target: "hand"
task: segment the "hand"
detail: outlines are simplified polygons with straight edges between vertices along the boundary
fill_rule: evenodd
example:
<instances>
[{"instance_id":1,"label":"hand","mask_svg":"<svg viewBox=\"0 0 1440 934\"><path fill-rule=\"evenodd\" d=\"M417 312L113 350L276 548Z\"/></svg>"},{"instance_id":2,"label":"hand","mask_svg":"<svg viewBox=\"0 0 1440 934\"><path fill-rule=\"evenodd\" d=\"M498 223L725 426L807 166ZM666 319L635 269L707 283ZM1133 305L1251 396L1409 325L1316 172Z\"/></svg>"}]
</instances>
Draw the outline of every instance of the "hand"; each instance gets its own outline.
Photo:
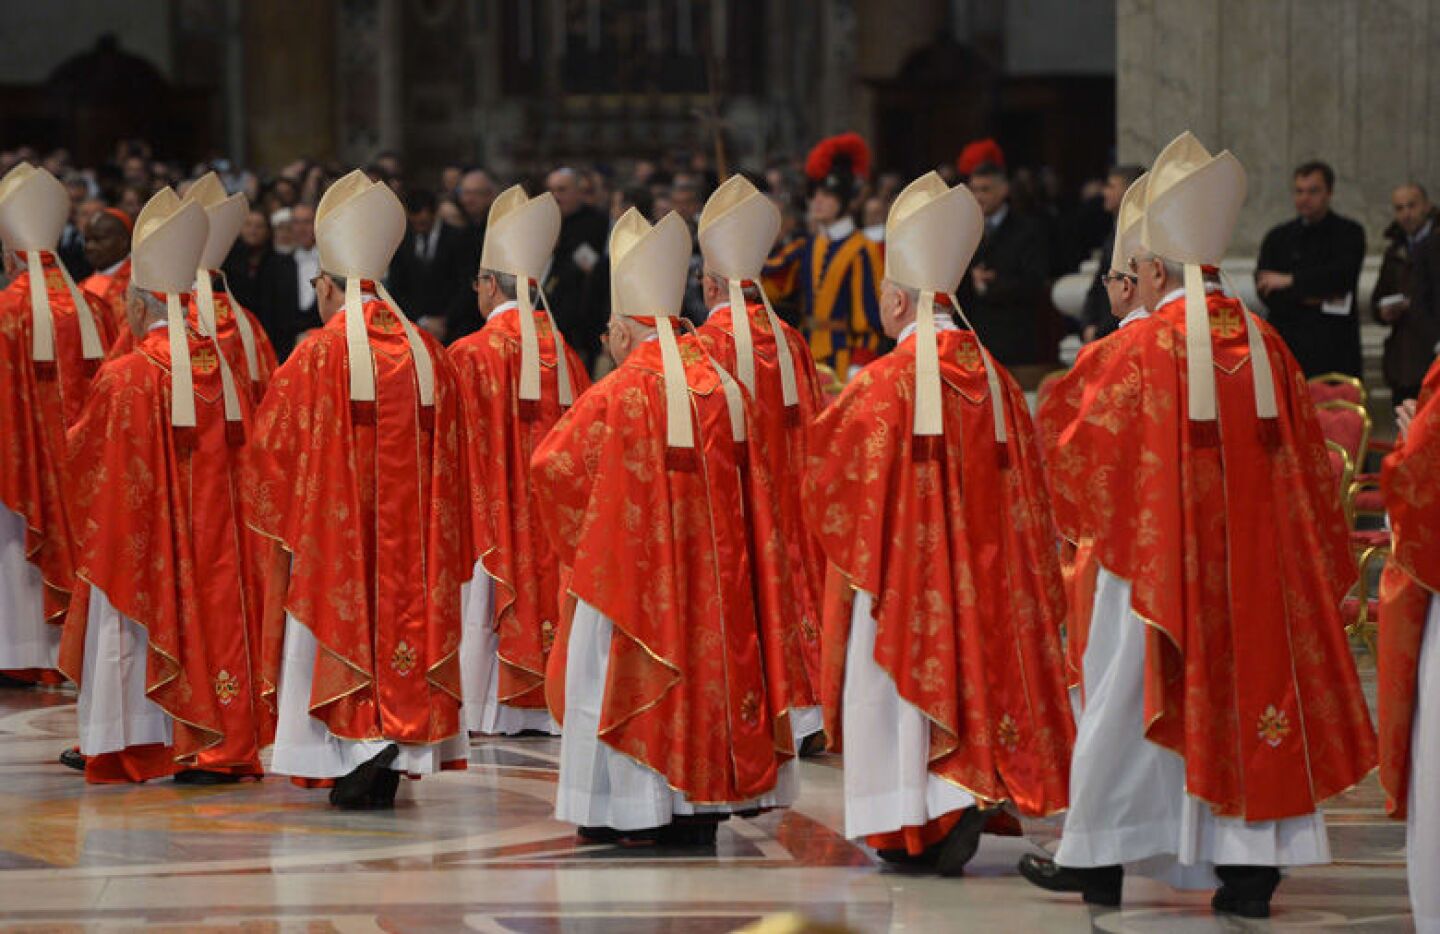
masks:
<instances>
[{"instance_id":1,"label":"hand","mask_svg":"<svg viewBox=\"0 0 1440 934\"><path fill-rule=\"evenodd\" d=\"M996 271L983 265L977 265L971 271L972 286L977 293L981 294L985 293L996 277Z\"/></svg>"},{"instance_id":2,"label":"hand","mask_svg":"<svg viewBox=\"0 0 1440 934\"><path fill-rule=\"evenodd\" d=\"M1416 399L1406 399L1395 410L1400 439L1404 440L1408 433L1411 424L1417 412L1418 406Z\"/></svg>"},{"instance_id":3,"label":"hand","mask_svg":"<svg viewBox=\"0 0 1440 934\"><path fill-rule=\"evenodd\" d=\"M1290 288L1293 284L1293 274L1289 274L1266 270L1259 270L1256 274L1256 287L1262 296L1267 296L1272 292Z\"/></svg>"},{"instance_id":4,"label":"hand","mask_svg":"<svg viewBox=\"0 0 1440 934\"><path fill-rule=\"evenodd\" d=\"M1095 325L1086 325L1081 332L1082 343L1089 343L1095 340L1097 335L1098 329Z\"/></svg>"},{"instance_id":5,"label":"hand","mask_svg":"<svg viewBox=\"0 0 1440 934\"><path fill-rule=\"evenodd\" d=\"M1378 309L1380 319L1386 323L1392 323L1400 319L1409 308L1409 299L1405 298L1400 301L1389 304Z\"/></svg>"}]
</instances>

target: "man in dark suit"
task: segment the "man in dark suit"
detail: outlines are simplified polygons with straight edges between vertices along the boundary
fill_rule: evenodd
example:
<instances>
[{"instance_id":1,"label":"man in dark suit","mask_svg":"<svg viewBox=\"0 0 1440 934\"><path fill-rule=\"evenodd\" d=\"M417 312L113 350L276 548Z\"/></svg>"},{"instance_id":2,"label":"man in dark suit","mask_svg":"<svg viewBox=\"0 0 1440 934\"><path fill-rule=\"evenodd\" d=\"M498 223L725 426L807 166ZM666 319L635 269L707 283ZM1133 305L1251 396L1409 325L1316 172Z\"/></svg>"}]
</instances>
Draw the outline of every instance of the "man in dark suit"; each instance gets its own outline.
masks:
<instances>
[{"instance_id":1,"label":"man in dark suit","mask_svg":"<svg viewBox=\"0 0 1440 934\"><path fill-rule=\"evenodd\" d=\"M985 346L1004 367L1054 361L1055 346L1046 297L1049 263L1047 234L1042 224L1012 209L1009 200L1009 185L1004 169L988 162L973 170L968 184L985 215L985 234L956 296Z\"/></svg>"},{"instance_id":2,"label":"man in dark suit","mask_svg":"<svg viewBox=\"0 0 1440 934\"><path fill-rule=\"evenodd\" d=\"M1294 172L1294 203L1298 217L1273 228L1262 241L1255 277L1257 289L1269 311L1268 321L1280 333L1308 378L1335 372L1359 377L1363 375L1358 312L1358 282L1365 251L1365 233L1359 224L1332 212L1330 206L1334 185L1334 169L1322 162L1307 162Z\"/></svg>"},{"instance_id":3,"label":"man in dark suit","mask_svg":"<svg viewBox=\"0 0 1440 934\"><path fill-rule=\"evenodd\" d=\"M414 189L406 195L406 206L409 228L390 266L388 284L396 299L409 317L441 341L447 340L447 318L452 307L468 290L473 271L466 253L464 235L454 227L439 222L436 215L438 204L435 194L427 189Z\"/></svg>"},{"instance_id":4,"label":"man in dark suit","mask_svg":"<svg viewBox=\"0 0 1440 934\"><path fill-rule=\"evenodd\" d=\"M1117 165L1109 169L1103 191L1103 206L1110 223L1101 245L1097 270L1085 298L1082 313L1082 341L1087 343L1108 335L1117 329L1118 319L1112 314L1111 303L1105 284L1106 275L1110 272L1110 260L1114 244L1114 223L1120 202L1125 192L1144 171L1139 165Z\"/></svg>"},{"instance_id":5,"label":"man in dark suit","mask_svg":"<svg viewBox=\"0 0 1440 934\"><path fill-rule=\"evenodd\" d=\"M605 251L609 232L609 223L606 214L582 202L576 171L570 168L558 168L547 177L547 187L561 210L562 222L553 261L544 285L556 322L566 341L577 351L592 370L600 349L600 336L606 329L605 309L590 299L592 275Z\"/></svg>"}]
</instances>

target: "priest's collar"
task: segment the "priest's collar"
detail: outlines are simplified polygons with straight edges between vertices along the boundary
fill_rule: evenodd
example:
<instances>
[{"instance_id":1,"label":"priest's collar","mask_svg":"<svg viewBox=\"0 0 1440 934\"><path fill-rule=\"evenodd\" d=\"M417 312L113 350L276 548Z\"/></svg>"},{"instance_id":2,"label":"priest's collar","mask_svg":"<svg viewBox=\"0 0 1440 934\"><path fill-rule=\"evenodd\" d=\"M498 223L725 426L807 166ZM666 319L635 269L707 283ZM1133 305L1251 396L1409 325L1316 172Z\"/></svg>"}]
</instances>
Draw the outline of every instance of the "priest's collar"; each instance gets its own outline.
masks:
<instances>
[{"instance_id":1,"label":"priest's collar","mask_svg":"<svg viewBox=\"0 0 1440 934\"><path fill-rule=\"evenodd\" d=\"M959 330L957 326L948 314L942 314L937 311L934 316L935 322L936 332L954 330ZM902 343L916 332L918 325L915 321L903 328L896 340L897 345Z\"/></svg>"},{"instance_id":2,"label":"priest's collar","mask_svg":"<svg viewBox=\"0 0 1440 934\"><path fill-rule=\"evenodd\" d=\"M1161 308L1170 303L1178 299L1183 298L1185 291L1183 286L1171 291L1161 298L1156 304L1156 309ZM1205 293L1210 294L1218 292L1224 294L1229 294L1222 284L1214 282L1205 282Z\"/></svg>"},{"instance_id":3,"label":"priest's collar","mask_svg":"<svg viewBox=\"0 0 1440 934\"><path fill-rule=\"evenodd\" d=\"M493 319L510 310L518 308L518 305L516 300L507 300L496 307L486 318L487 321Z\"/></svg>"},{"instance_id":4,"label":"priest's collar","mask_svg":"<svg viewBox=\"0 0 1440 934\"><path fill-rule=\"evenodd\" d=\"M847 215L826 226L824 232L826 238L832 242L841 241L849 237L857 229L853 220Z\"/></svg>"},{"instance_id":5,"label":"priest's collar","mask_svg":"<svg viewBox=\"0 0 1440 934\"><path fill-rule=\"evenodd\" d=\"M1122 317L1118 324L1118 328L1123 328L1136 321L1141 320L1150 316L1150 312L1142 306L1132 310Z\"/></svg>"},{"instance_id":6,"label":"priest's collar","mask_svg":"<svg viewBox=\"0 0 1440 934\"><path fill-rule=\"evenodd\" d=\"M111 276L116 274L125 264L129 262L130 258L127 254L127 256L108 267L100 271L100 275Z\"/></svg>"}]
</instances>

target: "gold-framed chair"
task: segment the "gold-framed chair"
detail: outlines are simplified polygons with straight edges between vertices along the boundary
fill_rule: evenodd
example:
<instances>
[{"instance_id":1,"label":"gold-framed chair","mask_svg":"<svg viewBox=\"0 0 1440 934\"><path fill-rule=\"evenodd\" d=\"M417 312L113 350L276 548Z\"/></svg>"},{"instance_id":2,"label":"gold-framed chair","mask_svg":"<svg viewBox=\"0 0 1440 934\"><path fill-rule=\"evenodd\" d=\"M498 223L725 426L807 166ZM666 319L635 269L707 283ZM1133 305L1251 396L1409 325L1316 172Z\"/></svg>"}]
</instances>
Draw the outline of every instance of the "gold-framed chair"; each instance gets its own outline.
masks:
<instances>
[{"instance_id":1,"label":"gold-framed chair","mask_svg":"<svg viewBox=\"0 0 1440 934\"><path fill-rule=\"evenodd\" d=\"M1348 637L1359 640L1374 658L1378 657L1377 650L1379 598L1379 582L1384 563L1389 559L1390 547L1387 534L1385 542L1377 541L1364 549L1359 555L1358 561L1359 575L1356 585L1342 603L1342 613ZM1370 586L1371 579L1375 582L1375 593L1371 595Z\"/></svg>"},{"instance_id":2,"label":"gold-framed chair","mask_svg":"<svg viewBox=\"0 0 1440 934\"><path fill-rule=\"evenodd\" d=\"M1316 414L1325 438L1342 446L1350 459L1354 473L1362 471L1372 427L1370 416L1362 404L1340 400L1331 400L1316 404Z\"/></svg>"},{"instance_id":3,"label":"gold-framed chair","mask_svg":"<svg viewBox=\"0 0 1440 934\"><path fill-rule=\"evenodd\" d=\"M1308 379L1308 383L1312 399L1317 405L1332 401L1345 401L1364 407L1368 400L1368 395L1362 380L1347 374L1332 372Z\"/></svg>"}]
</instances>

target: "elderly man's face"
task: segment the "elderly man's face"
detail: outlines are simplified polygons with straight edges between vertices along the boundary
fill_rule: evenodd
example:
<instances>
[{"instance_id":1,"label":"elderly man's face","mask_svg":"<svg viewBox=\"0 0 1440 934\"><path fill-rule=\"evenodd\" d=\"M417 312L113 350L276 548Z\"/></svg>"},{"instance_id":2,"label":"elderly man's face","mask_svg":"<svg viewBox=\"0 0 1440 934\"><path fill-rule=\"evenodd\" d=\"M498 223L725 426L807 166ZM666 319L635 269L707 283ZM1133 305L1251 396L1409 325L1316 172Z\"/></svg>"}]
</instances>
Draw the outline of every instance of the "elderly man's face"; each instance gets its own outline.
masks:
<instances>
[{"instance_id":1,"label":"elderly man's face","mask_svg":"<svg viewBox=\"0 0 1440 934\"><path fill-rule=\"evenodd\" d=\"M554 198L563 216L568 216L574 213L581 205L581 201L579 187L574 173L566 170L556 170L547 177L547 188Z\"/></svg>"},{"instance_id":2,"label":"elderly man's face","mask_svg":"<svg viewBox=\"0 0 1440 934\"><path fill-rule=\"evenodd\" d=\"M880 300L880 310L882 327L886 336L894 341L907 323L910 316L909 299L899 287L887 280L882 285Z\"/></svg>"},{"instance_id":3,"label":"elderly man's face","mask_svg":"<svg viewBox=\"0 0 1440 934\"><path fill-rule=\"evenodd\" d=\"M472 171L463 176L460 183L458 197L461 208L472 223L480 223L486 220L490 208L496 196L495 184L484 171Z\"/></svg>"},{"instance_id":4,"label":"elderly man's face","mask_svg":"<svg viewBox=\"0 0 1440 934\"><path fill-rule=\"evenodd\" d=\"M1392 194L1392 208L1396 222L1407 235L1414 235L1424 224L1431 210L1429 201L1418 187L1411 185L1398 187Z\"/></svg>"}]
</instances>

